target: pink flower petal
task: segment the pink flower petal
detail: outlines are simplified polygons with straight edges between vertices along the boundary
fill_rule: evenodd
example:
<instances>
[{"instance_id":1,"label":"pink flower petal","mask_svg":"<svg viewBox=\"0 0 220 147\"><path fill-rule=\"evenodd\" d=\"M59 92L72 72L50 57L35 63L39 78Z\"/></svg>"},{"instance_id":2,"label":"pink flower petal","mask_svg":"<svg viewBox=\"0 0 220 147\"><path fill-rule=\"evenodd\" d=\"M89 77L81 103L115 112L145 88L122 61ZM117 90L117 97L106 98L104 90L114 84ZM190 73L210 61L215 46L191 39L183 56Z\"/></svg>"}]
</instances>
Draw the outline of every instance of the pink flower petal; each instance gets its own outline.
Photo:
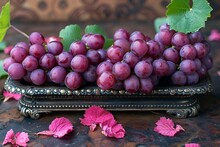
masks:
<instances>
[{"instance_id":1,"label":"pink flower petal","mask_svg":"<svg viewBox=\"0 0 220 147\"><path fill-rule=\"evenodd\" d=\"M172 120L168 118L167 120L165 117L161 117L160 120L159 119L156 123L157 126L154 129L155 132L157 132L162 135L167 136L173 136L178 132L182 130L183 131L185 130L179 125L176 126L176 128L174 128L174 124Z\"/></svg>"},{"instance_id":2,"label":"pink flower petal","mask_svg":"<svg viewBox=\"0 0 220 147\"><path fill-rule=\"evenodd\" d=\"M12 98L16 100L18 100L23 96L21 94L13 93L7 92L9 91L4 91L3 94L4 98L5 96L4 102L5 102Z\"/></svg>"},{"instance_id":3,"label":"pink flower petal","mask_svg":"<svg viewBox=\"0 0 220 147\"><path fill-rule=\"evenodd\" d=\"M50 136L54 135L54 132L53 132L49 130L45 130L45 131L38 132L37 135L45 135Z\"/></svg>"},{"instance_id":4,"label":"pink flower petal","mask_svg":"<svg viewBox=\"0 0 220 147\"><path fill-rule=\"evenodd\" d=\"M190 144L185 144L185 147L200 147L200 145L196 143L188 143Z\"/></svg>"},{"instance_id":5,"label":"pink flower petal","mask_svg":"<svg viewBox=\"0 0 220 147\"><path fill-rule=\"evenodd\" d=\"M208 38L209 41L220 41L220 32L219 34L218 30L214 29L211 31L211 33Z\"/></svg>"},{"instance_id":6,"label":"pink flower petal","mask_svg":"<svg viewBox=\"0 0 220 147\"><path fill-rule=\"evenodd\" d=\"M11 128L7 133L3 142L2 145L4 145L8 143L14 144L14 132Z\"/></svg>"},{"instance_id":7,"label":"pink flower petal","mask_svg":"<svg viewBox=\"0 0 220 147\"><path fill-rule=\"evenodd\" d=\"M22 132L18 132L18 134L17 132L15 136L16 140L16 144L20 146L26 147L27 146L27 142L29 142L29 140L28 133Z\"/></svg>"}]
</instances>

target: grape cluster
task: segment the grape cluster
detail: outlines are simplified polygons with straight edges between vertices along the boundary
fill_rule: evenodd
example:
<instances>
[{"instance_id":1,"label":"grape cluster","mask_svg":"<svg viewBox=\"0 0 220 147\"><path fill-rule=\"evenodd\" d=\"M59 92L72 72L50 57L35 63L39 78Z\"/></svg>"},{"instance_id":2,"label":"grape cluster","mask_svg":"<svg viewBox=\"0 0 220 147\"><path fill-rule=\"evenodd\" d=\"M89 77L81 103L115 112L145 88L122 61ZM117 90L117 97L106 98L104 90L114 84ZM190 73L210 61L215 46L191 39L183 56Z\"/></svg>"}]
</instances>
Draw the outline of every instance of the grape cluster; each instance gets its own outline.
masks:
<instances>
[{"instance_id":1,"label":"grape cluster","mask_svg":"<svg viewBox=\"0 0 220 147\"><path fill-rule=\"evenodd\" d=\"M70 46L68 51L64 50L60 39L55 37L51 39L45 39L39 32L33 32L29 37L29 44L22 42L17 43L11 51L10 56L4 60L3 66L11 78L17 80L24 80L35 85L41 85L47 83L53 83L66 86L70 89L78 89L85 83L96 83L101 89L106 90L113 89L117 90L124 89L130 93L134 93L138 91L145 93L150 93L162 77L170 80L172 84L181 86L186 85L190 85L198 83L198 81L206 76L208 71L212 66L212 59L208 54L210 50L209 44L205 41L204 37L200 31L194 33L186 34L180 32L176 32L170 29L169 25L165 24L160 26L160 30L153 39L139 31L136 31L130 34L126 29L118 29L114 34L114 43L106 50L102 49L105 43L105 39L102 35L89 33L84 35L80 41L73 42Z\"/></svg>"}]
</instances>

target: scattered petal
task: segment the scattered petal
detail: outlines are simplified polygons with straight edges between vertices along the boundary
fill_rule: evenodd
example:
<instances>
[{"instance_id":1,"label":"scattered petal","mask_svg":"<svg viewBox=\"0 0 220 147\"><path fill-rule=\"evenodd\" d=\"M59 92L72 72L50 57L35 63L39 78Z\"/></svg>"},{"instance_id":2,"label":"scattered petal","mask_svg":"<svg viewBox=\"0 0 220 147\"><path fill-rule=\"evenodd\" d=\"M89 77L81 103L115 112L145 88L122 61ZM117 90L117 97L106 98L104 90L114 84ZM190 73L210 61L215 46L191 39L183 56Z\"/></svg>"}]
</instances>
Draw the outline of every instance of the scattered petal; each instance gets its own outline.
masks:
<instances>
[{"instance_id":1,"label":"scattered petal","mask_svg":"<svg viewBox=\"0 0 220 147\"><path fill-rule=\"evenodd\" d=\"M178 132L182 130L183 131L185 130L179 125L176 126L176 128L174 128L174 124L172 120L168 118L167 120L165 117L161 117L160 120L159 119L156 123L157 126L154 129L155 132L157 132L162 135L167 136L173 136Z\"/></svg>"},{"instance_id":2,"label":"scattered petal","mask_svg":"<svg viewBox=\"0 0 220 147\"><path fill-rule=\"evenodd\" d=\"M3 102L5 102L12 98L16 100L18 100L23 96L21 94L13 93L8 92L10 91L5 91L3 92L4 100Z\"/></svg>"},{"instance_id":3,"label":"scattered petal","mask_svg":"<svg viewBox=\"0 0 220 147\"><path fill-rule=\"evenodd\" d=\"M68 134L68 133L73 131L73 126L71 122L66 118L64 117L60 117L62 118L57 118L52 121L49 127L49 130L42 131L37 133L37 135L45 135L52 136L52 135L57 138L61 138L65 135Z\"/></svg>"},{"instance_id":4,"label":"scattered petal","mask_svg":"<svg viewBox=\"0 0 220 147\"><path fill-rule=\"evenodd\" d=\"M7 133L3 142L2 145L4 145L8 143L14 144L15 143L14 140L14 132L11 128Z\"/></svg>"},{"instance_id":5,"label":"scattered petal","mask_svg":"<svg viewBox=\"0 0 220 147\"><path fill-rule=\"evenodd\" d=\"M211 33L208 38L209 41L220 41L220 32L219 34L218 30L214 29L211 31Z\"/></svg>"},{"instance_id":6,"label":"scattered petal","mask_svg":"<svg viewBox=\"0 0 220 147\"><path fill-rule=\"evenodd\" d=\"M200 145L196 143L188 143L190 144L185 144L185 147L200 147Z\"/></svg>"},{"instance_id":7,"label":"scattered petal","mask_svg":"<svg viewBox=\"0 0 220 147\"><path fill-rule=\"evenodd\" d=\"M4 49L4 53L9 55L11 50L12 50L13 46L8 46Z\"/></svg>"}]
</instances>

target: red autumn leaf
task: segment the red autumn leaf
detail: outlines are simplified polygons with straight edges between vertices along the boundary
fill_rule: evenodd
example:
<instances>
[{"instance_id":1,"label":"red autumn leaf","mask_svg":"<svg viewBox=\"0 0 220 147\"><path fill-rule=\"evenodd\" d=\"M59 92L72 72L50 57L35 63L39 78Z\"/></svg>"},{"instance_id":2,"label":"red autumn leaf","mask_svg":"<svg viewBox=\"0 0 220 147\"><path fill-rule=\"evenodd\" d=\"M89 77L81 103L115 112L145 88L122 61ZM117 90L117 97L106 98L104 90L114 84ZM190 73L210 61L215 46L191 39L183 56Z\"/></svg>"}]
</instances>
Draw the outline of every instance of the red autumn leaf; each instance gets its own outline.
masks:
<instances>
[{"instance_id":1,"label":"red autumn leaf","mask_svg":"<svg viewBox=\"0 0 220 147\"><path fill-rule=\"evenodd\" d=\"M154 129L155 132L157 132L162 135L166 136L170 136L170 137L175 135L178 132L182 130L183 132L184 130L180 125L176 125L176 128L174 128L174 124L172 120L168 118L167 120L165 117L161 117L160 120L159 119L156 123L157 126Z\"/></svg>"},{"instance_id":2,"label":"red autumn leaf","mask_svg":"<svg viewBox=\"0 0 220 147\"><path fill-rule=\"evenodd\" d=\"M18 100L23 96L21 94L13 93L7 92L9 91L4 91L3 93L4 99L3 103L4 102L5 102L12 98L16 100Z\"/></svg>"},{"instance_id":3,"label":"red autumn leaf","mask_svg":"<svg viewBox=\"0 0 220 147\"><path fill-rule=\"evenodd\" d=\"M62 118L57 118L52 121L49 127L49 130L42 131L37 133L37 135L45 135L52 136L52 135L57 138L61 138L65 135L68 134L68 133L73 131L73 127L72 124L67 118L61 117Z\"/></svg>"},{"instance_id":4,"label":"red autumn leaf","mask_svg":"<svg viewBox=\"0 0 220 147\"><path fill-rule=\"evenodd\" d=\"M200 147L200 145L196 143L188 143L190 144L185 144L185 147Z\"/></svg>"},{"instance_id":5,"label":"red autumn leaf","mask_svg":"<svg viewBox=\"0 0 220 147\"><path fill-rule=\"evenodd\" d=\"M14 146L20 146L25 147L27 146L27 142L29 142L29 138L27 133L23 132L19 132L15 134L14 135L14 131L12 129L8 131L2 144L3 145L10 143Z\"/></svg>"},{"instance_id":6,"label":"red autumn leaf","mask_svg":"<svg viewBox=\"0 0 220 147\"><path fill-rule=\"evenodd\" d=\"M208 38L209 41L220 41L220 32L219 34L218 30L214 29L211 31L211 33Z\"/></svg>"}]
</instances>

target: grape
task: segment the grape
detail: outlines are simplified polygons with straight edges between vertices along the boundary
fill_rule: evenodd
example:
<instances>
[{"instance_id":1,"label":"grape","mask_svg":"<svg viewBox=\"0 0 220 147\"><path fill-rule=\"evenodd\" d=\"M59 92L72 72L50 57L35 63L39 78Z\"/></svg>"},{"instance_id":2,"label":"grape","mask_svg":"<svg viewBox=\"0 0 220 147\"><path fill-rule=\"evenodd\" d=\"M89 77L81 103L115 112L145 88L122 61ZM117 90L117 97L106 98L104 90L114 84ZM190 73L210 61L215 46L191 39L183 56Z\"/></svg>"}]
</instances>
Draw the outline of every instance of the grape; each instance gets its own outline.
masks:
<instances>
[{"instance_id":1,"label":"grape","mask_svg":"<svg viewBox=\"0 0 220 147\"><path fill-rule=\"evenodd\" d=\"M98 49L100 50L97 50L100 55L101 59L101 61L104 61L106 58L107 51L103 49Z\"/></svg>"},{"instance_id":2,"label":"grape","mask_svg":"<svg viewBox=\"0 0 220 147\"><path fill-rule=\"evenodd\" d=\"M131 47L131 51L135 53L139 58L141 58L148 52L149 48L147 44L146 44L144 40L137 40L133 42L132 41Z\"/></svg>"},{"instance_id":3,"label":"grape","mask_svg":"<svg viewBox=\"0 0 220 147\"><path fill-rule=\"evenodd\" d=\"M171 41L173 36L175 32L171 30L165 29L164 29L159 32L158 33L156 37L155 35L156 41L157 41L161 43L165 46L171 46Z\"/></svg>"},{"instance_id":4,"label":"grape","mask_svg":"<svg viewBox=\"0 0 220 147\"><path fill-rule=\"evenodd\" d=\"M76 41L78 42L73 42L70 46L70 52L71 52L73 56L81 54L84 55L86 55L87 51L86 46L83 42L84 41Z\"/></svg>"},{"instance_id":5,"label":"grape","mask_svg":"<svg viewBox=\"0 0 220 147\"><path fill-rule=\"evenodd\" d=\"M191 74L195 72L197 68L196 69L196 65L194 61L192 60L190 60L186 59L188 60L184 60L180 63L179 67L180 65L180 70L187 74Z\"/></svg>"},{"instance_id":6,"label":"grape","mask_svg":"<svg viewBox=\"0 0 220 147\"><path fill-rule=\"evenodd\" d=\"M199 76L200 79L201 77L201 79L205 77L206 76L208 71L207 70L206 66L204 65L202 65L200 69L197 70L197 72Z\"/></svg>"},{"instance_id":7,"label":"grape","mask_svg":"<svg viewBox=\"0 0 220 147\"><path fill-rule=\"evenodd\" d=\"M149 48L148 51L148 55L150 55L152 57L157 57L161 52L160 45L158 44L159 43L153 40L151 40L147 42L148 48Z\"/></svg>"},{"instance_id":8,"label":"grape","mask_svg":"<svg viewBox=\"0 0 220 147\"><path fill-rule=\"evenodd\" d=\"M145 42L147 42L151 40L152 40L149 36L145 36Z\"/></svg>"},{"instance_id":9,"label":"grape","mask_svg":"<svg viewBox=\"0 0 220 147\"><path fill-rule=\"evenodd\" d=\"M30 79L31 72L26 72L26 74L23 78L25 82L30 83L32 83L31 78Z\"/></svg>"},{"instance_id":10,"label":"grape","mask_svg":"<svg viewBox=\"0 0 220 147\"><path fill-rule=\"evenodd\" d=\"M30 34L29 39L30 43L33 44L40 44L40 45L44 43L45 41L45 40L42 34L41 34L37 32L34 32Z\"/></svg>"},{"instance_id":11,"label":"grape","mask_svg":"<svg viewBox=\"0 0 220 147\"><path fill-rule=\"evenodd\" d=\"M200 61L197 57L194 61L196 65L196 69L199 70L200 69L202 65L201 61Z\"/></svg>"},{"instance_id":12,"label":"grape","mask_svg":"<svg viewBox=\"0 0 220 147\"><path fill-rule=\"evenodd\" d=\"M45 53L46 55L46 51L45 48L41 45L37 44L34 44L30 46L29 53L31 55L38 59L40 59Z\"/></svg>"},{"instance_id":13,"label":"grape","mask_svg":"<svg viewBox=\"0 0 220 147\"><path fill-rule=\"evenodd\" d=\"M166 61L162 59L156 59L156 61L155 59L153 63L154 73L159 76L164 76L168 75L170 70L169 71L169 66L167 62L168 61Z\"/></svg>"},{"instance_id":14,"label":"grape","mask_svg":"<svg viewBox=\"0 0 220 147\"><path fill-rule=\"evenodd\" d=\"M94 65L100 63L101 61L101 57L97 50L96 50L91 49L87 51L86 57L88 58L89 62L89 63Z\"/></svg>"},{"instance_id":15,"label":"grape","mask_svg":"<svg viewBox=\"0 0 220 147\"><path fill-rule=\"evenodd\" d=\"M209 50L207 46L205 44L201 43L195 43L194 46L196 50L197 53L197 57L201 59L202 58L206 56L208 54Z\"/></svg>"},{"instance_id":16,"label":"grape","mask_svg":"<svg viewBox=\"0 0 220 147\"><path fill-rule=\"evenodd\" d=\"M56 56L57 55L59 55L63 50L63 46L61 42L55 41L53 41L47 44L48 53L50 53Z\"/></svg>"},{"instance_id":17,"label":"grape","mask_svg":"<svg viewBox=\"0 0 220 147\"><path fill-rule=\"evenodd\" d=\"M83 35L81 40L85 45L87 41L88 39L89 41L89 37L94 34L90 33L87 33Z\"/></svg>"},{"instance_id":18,"label":"grape","mask_svg":"<svg viewBox=\"0 0 220 147\"><path fill-rule=\"evenodd\" d=\"M192 85L197 84L199 80L199 76L197 72L193 72L195 73L189 74L186 75L187 79L187 83L188 85Z\"/></svg>"},{"instance_id":19,"label":"grape","mask_svg":"<svg viewBox=\"0 0 220 147\"><path fill-rule=\"evenodd\" d=\"M138 62L135 66L134 71L136 75L140 78L146 78L150 76L151 75L153 71L153 67L152 67L151 63L149 63L145 61L142 61Z\"/></svg>"},{"instance_id":20,"label":"grape","mask_svg":"<svg viewBox=\"0 0 220 147\"><path fill-rule=\"evenodd\" d=\"M182 86L186 84L187 80L187 78L185 74L181 71L176 71L171 77L172 83L176 85Z\"/></svg>"},{"instance_id":21,"label":"grape","mask_svg":"<svg viewBox=\"0 0 220 147\"><path fill-rule=\"evenodd\" d=\"M27 51L23 48L19 47L15 47L11 50L10 55L15 61L20 63L24 60L27 55Z\"/></svg>"},{"instance_id":22,"label":"grape","mask_svg":"<svg viewBox=\"0 0 220 147\"><path fill-rule=\"evenodd\" d=\"M166 23L164 24L163 24L158 28L161 30L165 30L163 29L170 30L170 26Z\"/></svg>"},{"instance_id":23,"label":"grape","mask_svg":"<svg viewBox=\"0 0 220 147\"><path fill-rule=\"evenodd\" d=\"M179 54L177 50L173 48L168 48L164 51L163 55L164 59L169 60L167 61L171 61L175 63L178 63L180 59Z\"/></svg>"},{"instance_id":24,"label":"grape","mask_svg":"<svg viewBox=\"0 0 220 147\"><path fill-rule=\"evenodd\" d=\"M71 66L72 70L76 72L81 73L87 70L88 66L89 66L89 62L88 58L84 55L77 55L74 57L73 58L71 62Z\"/></svg>"},{"instance_id":25,"label":"grape","mask_svg":"<svg viewBox=\"0 0 220 147\"><path fill-rule=\"evenodd\" d=\"M46 74L43 69L37 69L33 71L32 70L30 77L31 80L33 84L37 85L41 85L45 83L46 81Z\"/></svg>"},{"instance_id":26,"label":"grape","mask_svg":"<svg viewBox=\"0 0 220 147\"><path fill-rule=\"evenodd\" d=\"M169 74L167 75L172 75L176 70L176 64L170 61L167 61L167 62L169 66Z\"/></svg>"},{"instance_id":27,"label":"grape","mask_svg":"<svg viewBox=\"0 0 220 147\"><path fill-rule=\"evenodd\" d=\"M56 60L54 56L55 55L53 55L49 53L48 53L44 55L40 58L39 63L39 65L44 69L49 69L53 68L56 64Z\"/></svg>"},{"instance_id":28,"label":"grape","mask_svg":"<svg viewBox=\"0 0 220 147\"><path fill-rule=\"evenodd\" d=\"M98 34L93 34L89 36L87 37L89 37L86 41L86 46L87 44L89 48L92 49L98 50L99 49L103 48L105 41L104 37L102 35Z\"/></svg>"},{"instance_id":29,"label":"grape","mask_svg":"<svg viewBox=\"0 0 220 147\"><path fill-rule=\"evenodd\" d=\"M184 59L191 59L191 60L195 59L195 58L197 54L196 49L192 46L194 45L186 44L188 45L184 45L180 50L180 56Z\"/></svg>"},{"instance_id":30,"label":"grape","mask_svg":"<svg viewBox=\"0 0 220 147\"><path fill-rule=\"evenodd\" d=\"M91 82L95 82L97 79L96 66L92 65L90 65L87 70L83 73L83 78L86 80L84 81Z\"/></svg>"},{"instance_id":31,"label":"grape","mask_svg":"<svg viewBox=\"0 0 220 147\"><path fill-rule=\"evenodd\" d=\"M124 80L124 86L125 90L131 93L134 93L138 91L140 87L140 83L138 78L134 75L131 75L128 79Z\"/></svg>"},{"instance_id":32,"label":"grape","mask_svg":"<svg viewBox=\"0 0 220 147\"><path fill-rule=\"evenodd\" d=\"M124 80L128 78L130 76L131 72L130 68L128 64L123 62L118 62L114 64L112 70L113 75L114 75L117 80Z\"/></svg>"},{"instance_id":33,"label":"grape","mask_svg":"<svg viewBox=\"0 0 220 147\"><path fill-rule=\"evenodd\" d=\"M101 63L97 66L97 67L96 71L97 75L101 75L102 73L107 71L112 72L113 64L111 62L105 61Z\"/></svg>"},{"instance_id":34,"label":"grape","mask_svg":"<svg viewBox=\"0 0 220 147\"><path fill-rule=\"evenodd\" d=\"M150 78L152 82L152 83L154 86L158 85L159 81L160 78L155 74L151 74Z\"/></svg>"},{"instance_id":35,"label":"grape","mask_svg":"<svg viewBox=\"0 0 220 147\"><path fill-rule=\"evenodd\" d=\"M26 72L26 71L20 63L12 63L8 68L8 73L11 78L15 80L19 80L23 78L25 76Z\"/></svg>"},{"instance_id":36,"label":"grape","mask_svg":"<svg viewBox=\"0 0 220 147\"><path fill-rule=\"evenodd\" d=\"M208 51L209 54L211 50L210 45L207 41L203 41L203 43L207 49Z\"/></svg>"},{"instance_id":37,"label":"grape","mask_svg":"<svg viewBox=\"0 0 220 147\"><path fill-rule=\"evenodd\" d=\"M24 69L26 69L28 71L32 71L36 69L37 69L38 65L38 60L34 57L30 55L28 56L23 60L22 64Z\"/></svg>"},{"instance_id":38,"label":"grape","mask_svg":"<svg viewBox=\"0 0 220 147\"><path fill-rule=\"evenodd\" d=\"M145 36L142 32L138 31L134 31L136 32L133 32L130 36L129 40L133 42L137 40L141 40L145 41Z\"/></svg>"},{"instance_id":39,"label":"grape","mask_svg":"<svg viewBox=\"0 0 220 147\"><path fill-rule=\"evenodd\" d=\"M143 58L142 56L142 60L149 63L152 63L154 59L153 58L148 56L144 56Z\"/></svg>"},{"instance_id":40,"label":"grape","mask_svg":"<svg viewBox=\"0 0 220 147\"><path fill-rule=\"evenodd\" d=\"M47 38L46 36L45 41L47 44L54 41L61 42L61 38L60 38L56 36L50 36L48 37Z\"/></svg>"},{"instance_id":41,"label":"grape","mask_svg":"<svg viewBox=\"0 0 220 147\"><path fill-rule=\"evenodd\" d=\"M136 64L139 60L139 58L132 52L127 52L124 56L123 58L124 62L128 64L132 70L134 68Z\"/></svg>"},{"instance_id":42,"label":"grape","mask_svg":"<svg viewBox=\"0 0 220 147\"><path fill-rule=\"evenodd\" d=\"M11 64L16 63L16 61L11 57L7 57L9 58L4 59L3 64L3 68L7 73L8 71L8 69Z\"/></svg>"},{"instance_id":43,"label":"grape","mask_svg":"<svg viewBox=\"0 0 220 147\"><path fill-rule=\"evenodd\" d=\"M108 90L112 88L115 84L116 81L114 75L110 72L106 71L104 72L99 76L97 80L97 84L100 88L104 90Z\"/></svg>"},{"instance_id":44,"label":"grape","mask_svg":"<svg viewBox=\"0 0 220 147\"><path fill-rule=\"evenodd\" d=\"M209 56L205 56L205 57L201 59L203 65L206 65L204 66L208 69L207 70L211 69L212 65L213 67L213 62L211 57L208 55Z\"/></svg>"},{"instance_id":45,"label":"grape","mask_svg":"<svg viewBox=\"0 0 220 147\"><path fill-rule=\"evenodd\" d=\"M66 87L67 87L72 90L78 89L82 84L83 82L83 80L80 74L76 72L70 72L66 75L65 82Z\"/></svg>"},{"instance_id":46,"label":"grape","mask_svg":"<svg viewBox=\"0 0 220 147\"><path fill-rule=\"evenodd\" d=\"M23 42L20 42L16 44L15 47L19 47L24 48L28 53L29 47L29 45L27 43Z\"/></svg>"},{"instance_id":47,"label":"grape","mask_svg":"<svg viewBox=\"0 0 220 147\"><path fill-rule=\"evenodd\" d=\"M128 40L122 39L117 39L119 40L115 40L114 45L118 46L122 48L124 52L125 53L130 51L130 42Z\"/></svg>"},{"instance_id":48,"label":"grape","mask_svg":"<svg viewBox=\"0 0 220 147\"><path fill-rule=\"evenodd\" d=\"M204 37L203 34L199 31L192 33L189 34L190 43L192 44L204 41Z\"/></svg>"},{"instance_id":49,"label":"grape","mask_svg":"<svg viewBox=\"0 0 220 147\"><path fill-rule=\"evenodd\" d=\"M69 68L70 66L71 61L73 57L72 54L71 54L68 52L62 52L62 53L58 55L56 59L57 59L57 61L58 65L64 67L65 68Z\"/></svg>"},{"instance_id":50,"label":"grape","mask_svg":"<svg viewBox=\"0 0 220 147\"><path fill-rule=\"evenodd\" d=\"M153 89L153 84L150 78L146 78L144 79L140 79L140 91L144 93L151 93Z\"/></svg>"},{"instance_id":51,"label":"grape","mask_svg":"<svg viewBox=\"0 0 220 147\"><path fill-rule=\"evenodd\" d=\"M8 46L5 48L4 49L4 53L8 55L10 55L11 50L15 47L14 46L10 46L12 45Z\"/></svg>"},{"instance_id":52,"label":"grape","mask_svg":"<svg viewBox=\"0 0 220 147\"><path fill-rule=\"evenodd\" d=\"M52 82L57 83L63 83L67 74L66 70L64 70L66 69L60 66L55 66L54 69L53 67L49 73L49 78L50 78Z\"/></svg>"},{"instance_id":53,"label":"grape","mask_svg":"<svg viewBox=\"0 0 220 147\"><path fill-rule=\"evenodd\" d=\"M124 29L120 29L116 30L116 32L114 34L114 40L122 39L129 40L130 35L128 31Z\"/></svg>"},{"instance_id":54,"label":"grape","mask_svg":"<svg viewBox=\"0 0 220 147\"><path fill-rule=\"evenodd\" d=\"M121 61L123 59L124 53L123 49L120 47L114 45L112 46L109 48L108 47L107 53L107 57L112 61L110 62L115 63Z\"/></svg>"},{"instance_id":55,"label":"grape","mask_svg":"<svg viewBox=\"0 0 220 147\"><path fill-rule=\"evenodd\" d=\"M113 87L111 88L115 90L119 90L123 89L124 84L123 81L117 80Z\"/></svg>"},{"instance_id":56,"label":"grape","mask_svg":"<svg viewBox=\"0 0 220 147\"><path fill-rule=\"evenodd\" d=\"M189 39L187 35L181 32L178 32L174 34L171 41L172 45L176 47L176 49L179 49L183 46L190 43Z\"/></svg>"}]
</instances>

